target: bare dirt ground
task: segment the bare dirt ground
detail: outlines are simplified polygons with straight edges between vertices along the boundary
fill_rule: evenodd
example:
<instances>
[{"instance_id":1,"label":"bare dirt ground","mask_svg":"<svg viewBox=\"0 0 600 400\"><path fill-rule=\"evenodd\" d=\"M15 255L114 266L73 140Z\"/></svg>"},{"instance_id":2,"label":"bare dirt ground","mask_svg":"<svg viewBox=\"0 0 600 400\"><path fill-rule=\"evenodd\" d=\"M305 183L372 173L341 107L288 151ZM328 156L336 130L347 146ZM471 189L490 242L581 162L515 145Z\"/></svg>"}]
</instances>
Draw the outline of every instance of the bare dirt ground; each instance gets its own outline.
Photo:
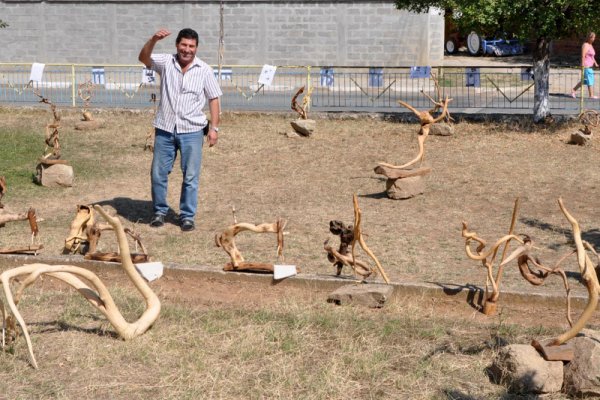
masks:
<instances>
[{"instance_id":1,"label":"bare dirt ground","mask_svg":"<svg viewBox=\"0 0 600 400\"><path fill-rule=\"evenodd\" d=\"M386 179L372 172L378 161L400 164L413 158L417 151L415 123L400 123L373 116L338 115L316 116L317 130L311 138L289 138L291 114L224 114L218 147L205 149L196 230L183 234L176 223L180 178L177 164L171 176L169 199L172 209L165 227L156 230L148 225L152 214L150 198L149 171L151 154L143 149L152 116L146 112L101 112L95 115L105 121L105 128L83 133L72 128L80 114L66 111L62 120L63 157L74 166L76 178L73 188L48 189L30 185L10 188L3 201L11 210L23 210L34 206L41 218L42 255L57 257L61 253L77 204L100 204L121 216L124 224L139 233L153 260L194 268L199 265L219 269L229 260L225 253L214 245L214 235L233 222L232 205L238 221L251 223L274 222L279 216L288 220L284 251L286 263L298 265L302 275L332 276L335 271L322 248L325 239L338 242L327 230L332 219L353 223L352 195L356 193L363 216L362 223L366 241L394 283L428 283L451 289L484 285L485 273L480 264L466 257L460 228L463 221L491 244L507 232L515 198L522 200L515 232L530 235L535 241L535 254L550 266L572 248L570 226L558 208L557 199L562 197L568 209L580 222L585 240L599 247L598 212L593 200L600 192L600 163L598 143L583 147L566 144L569 134L581 127L575 123L547 126L532 126L526 119L484 123L456 122L453 136L429 136L425 144L425 163L432 168L424 194L407 200L390 200L384 193ZM163 278L151 284L165 305L184 304L198 310L239 309L268 310L292 298L302 307L313 308L323 303L328 291L312 286L297 286L285 281L277 286L269 280L230 280L168 270ZM535 329L565 329L564 307L502 302L501 313L490 320L465 303L450 297L418 299L418 311L461 321L461 329L471 323L497 325L514 324ZM4 130L39 132L40 154L43 147L43 128L50 118L47 110L0 110ZM277 262L275 235L241 233L236 241L247 261ZM532 288L521 277L514 263L506 269L502 287L512 291L563 294L562 281L552 276L544 287ZM26 223L10 223L0 230L0 245L14 245L29 240ZM564 265L575 294L584 295L575 259L571 257ZM100 277L109 287L126 285L119 270L99 270ZM57 350L37 328L47 365L60 365L62 358L49 359ZM102 234L100 251L115 251L111 233ZM39 309L34 316L52 319ZM58 374L68 381L70 373L66 370ZM343 273L346 278L353 276L347 267ZM168 327L158 325L156 335ZM380 275L368 280L381 283ZM359 252L360 259L369 260L364 253ZM64 335L64 328L51 334ZM597 318L589 325L598 327ZM34 171L34 159L28 168ZM87 343L87 336L77 343Z\"/></svg>"},{"instance_id":2,"label":"bare dirt ground","mask_svg":"<svg viewBox=\"0 0 600 400\"><path fill-rule=\"evenodd\" d=\"M140 233L152 259L166 263L219 266L229 261L225 252L214 245L214 235L233 223L232 206L239 222L274 222L279 216L288 220L284 252L286 263L298 265L303 274L331 275L335 272L322 247L327 238L336 246L338 240L328 232L330 219L353 223L352 194L358 195L366 241L393 282L429 282L449 286L481 285L486 281L482 267L466 257L461 230L463 221L491 244L507 232L515 198L521 199L516 232L534 237L537 255L549 266L571 248L570 226L556 204L559 196L580 222L586 239L597 247L600 243L597 208L591 202L600 188L598 145L582 147L566 144L569 134L580 127L576 124L533 128L528 122L482 123L457 122L453 136L430 136L425 143L425 162L433 171L426 179L425 194L406 200L390 200L385 193L385 178L372 172L379 161L400 164L415 157L418 125L367 117L318 118L318 130L311 138L290 138L282 133L290 131L290 115L225 114L218 146L204 151L196 231L183 234L176 222L180 180L177 164L170 179L169 200L173 211L168 215L166 227L155 229L148 226L151 216L149 173L151 154L142 148L152 115L126 112L100 114L107 126L94 132L78 132L69 127L80 117L74 113L63 117L63 155L74 165L76 178L73 188L23 191L9 192L3 201L11 209L35 207L43 221L40 225L45 254L60 255L78 204L102 204L120 215L126 224ZM235 239L247 261L277 262L275 235L242 233ZM3 115L5 126L17 126L25 119L40 132L48 115L43 111L21 111ZM3 246L26 241L26 226L15 223L1 229ZM510 290L531 290L514 267L507 269L503 285ZM114 251L111 234L105 233L100 241L101 251ZM578 270L572 257L567 266L576 284ZM548 279L549 290L563 290L559 279ZM357 254L367 261L366 253Z\"/></svg>"}]
</instances>

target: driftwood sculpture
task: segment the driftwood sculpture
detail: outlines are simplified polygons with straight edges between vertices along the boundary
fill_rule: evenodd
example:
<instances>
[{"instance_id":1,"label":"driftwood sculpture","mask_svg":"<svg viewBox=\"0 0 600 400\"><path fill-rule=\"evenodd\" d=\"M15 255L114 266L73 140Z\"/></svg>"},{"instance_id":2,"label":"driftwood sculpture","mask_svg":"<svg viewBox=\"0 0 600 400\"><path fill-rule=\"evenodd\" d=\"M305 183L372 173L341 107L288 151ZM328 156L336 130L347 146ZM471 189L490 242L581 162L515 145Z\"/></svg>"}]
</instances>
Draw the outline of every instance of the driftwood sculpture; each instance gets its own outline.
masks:
<instances>
[{"instance_id":1,"label":"driftwood sculpture","mask_svg":"<svg viewBox=\"0 0 600 400\"><path fill-rule=\"evenodd\" d=\"M330 230L332 233L340 236L340 246L338 252L328 244L329 240L327 239L324 244L324 249L327 253L328 260L336 266L336 275L340 275L344 265L351 267L356 275L360 276L363 282L374 273L379 272L386 283L390 282L383 268L378 260L371 250L367 246L361 231L361 224L362 214L358 204L357 196L353 195L354 219L354 225L347 226L339 221L330 221ZM372 267L366 263L356 259L355 250L357 241L360 246L375 263L375 267ZM348 245L351 249L348 255Z\"/></svg>"},{"instance_id":2,"label":"driftwood sculpture","mask_svg":"<svg viewBox=\"0 0 600 400\"><path fill-rule=\"evenodd\" d=\"M46 147L44 151L45 154L40 158L36 170L36 180L40 185L51 187L57 186L68 187L72 186L73 180L73 169L69 166L66 160L61 159L61 149L59 139L59 131L61 118L56 106L47 98L41 95L38 90L33 89L34 94L40 98L40 102L50 105L53 116L53 122L46 125L45 139Z\"/></svg>"},{"instance_id":3,"label":"driftwood sculpture","mask_svg":"<svg viewBox=\"0 0 600 400\"><path fill-rule=\"evenodd\" d=\"M152 152L154 149L154 135L155 129L151 126L148 130L148 132L146 136L144 147L144 151L148 150ZM149 101L154 104L153 105L153 115L156 115L158 106L157 103L157 98L155 93L152 93Z\"/></svg>"},{"instance_id":4,"label":"driftwood sculpture","mask_svg":"<svg viewBox=\"0 0 600 400\"><path fill-rule=\"evenodd\" d=\"M39 240L39 230L37 222L38 222L35 209L31 208L26 213L14 213L7 210L0 201L0 228L4 227L6 223L17 221L28 221L31 232L31 237L29 245L25 246L10 247L0 248L0 254L35 254L44 247ZM4 177L0 175L0 200L7 191L7 185Z\"/></svg>"},{"instance_id":5,"label":"driftwood sculpture","mask_svg":"<svg viewBox=\"0 0 600 400\"><path fill-rule=\"evenodd\" d=\"M431 110L425 111L419 111L409 104L399 100L398 103L412 111L419 118L420 128L418 134L418 153L413 159L401 165L395 165L383 162L380 162L374 170L375 173L386 176L386 192L388 196L393 199L404 199L413 197L424 192L424 184L421 177L430 173L431 169L421 165L417 168L413 170L412 166L419 162L423 161L425 153L424 144L432 125L448 117L448 104L452 99L447 97L441 101L436 101L428 95L427 97L433 102L434 106ZM441 108L442 112L436 117L431 114L437 111Z\"/></svg>"},{"instance_id":6,"label":"driftwood sculpture","mask_svg":"<svg viewBox=\"0 0 600 400\"><path fill-rule=\"evenodd\" d=\"M565 272L560 266L566 257L561 258L554 267L545 267L540 260L530 256L529 252L533 247L533 242L529 236L514 234L515 227L519 205L519 199L516 199L508 233L494 243L490 249L486 249L486 242L474 232L469 231L466 222L463 222L462 236L465 240L465 249L468 257L481 262L487 273L486 275L485 296L481 311L486 315L491 315L495 314L500 293L501 281L505 265L517 258L520 274L526 281L535 286L542 285L549 275L556 274L562 278L566 293L566 314L568 322L572 323L570 315L570 290ZM507 257L506 256L512 239L522 245ZM497 271L494 277L494 268L500 247L503 247ZM475 252L471 251L473 242L477 244ZM530 264L537 268L536 272L531 269ZM567 256L574 253L570 252Z\"/></svg>"},{"instance_id":7,"label":"driftwood sculpture","mask_svg":"<svg viewBox=\"0 0 600 400\"><path fill-rule=\"evenodd\" d=\"M579 121L582 123L583 127L576 132L571 134L568 143L570 144L585 145L589 144L593 136L592 127L597 128L600 124L600 112L593 110L584 110L579 116Z\"/></svg>"},{"instance_id":8,"label":"driftwood sculpture","mask_svg":"<svg viewBox=\"0 0 600 400\"><path fill-rule=\"evenodd\" d=\"M247 271L274 272L274 264L251 262L246 262L235 243L235 237L239 232L248 231L256 233L275 233L277 236L277 257L280 262L284 262L283 252L284 240L283 235L287 221L283 219L279 218L275 223L264 223L257 225L246 223L236 223L228 227L221 233L215 235L215 243L217 247L221 247L231 257L231 262L226 264L224 271Z\"/></svg>"},{"instance_id":9,"label":"driftwood sculpture","mask_svg":"<svg viewBox=\"0 0 600 400\"><path fill-rule=\"evenodd\" d=\"M0 229L8 222L19 221L28 221L31 230L30 243L25 246L0 247L0 254L32 254L34 255L44 247L40 242L39 237L38 219L37 218L35 209L31 208L26 213L7 213L3 207L0 211Z\"/></svg>"},{"instance_id":10,"label":"driftwood sculpture","mask_svg":"<svg viewBox=\"0 0 600 400\"><path fill-rule=\"evenodd\" d=\"M522 239L512 233L514 226L518 201L516 202L509 234L497 241L490 250L484 251L485 241L477 237L476 233L468 231L464 222L462 235L465 239L467 255L472 259L481 261L487 271L487 280L491 283L492 293L487 297L487 283L486 287L486 303L483 309L484 313L488 315L495 311L499 292L499 284L503 266L516 259L522 276L530 283L534 285L541 285L546 277L553 273L561 276L565 287L567 300L567 319L571 327L568 331L548 342L547 346L557 346L562 344L574 337L583 329L591 317L597 306L600 293L600 287L594 265L586 251L589 250L597 256L596 252L590 244L581 238L581 230L577 221L568 211L564 205L563 200L558 199L559 207L572 227L575 250L564 255L552 268L546 267L537 259L533 258L530 254L533 248L533 243L527 235ZM565 273L560 266L572 254L577 254L577 261L582 280L588 291L588 301L584 310L577 321L573 324L570 315L570 303L569 298L570 290ZM506 249L512 239L522 244L505 259L501 260L496 278L492 275L492 266L500 246L504 244ZM474 254L471 250L471 242L479 243ZM530 268L530 263L539 270L535 271ZM535 348L544 347L536 342Z\"/></svg>"},{"instance_id":11,"label":"driftwood sculpture","mask_svg":"<svg viewBox=\"0 0 600 400\"><path fill-rule=\"evenodd\" d=\"M94 92L95 86L92 81L89 80L85 82L78 85L78 94L80 98L83 102L82 115L82 120L77 122L76 122L74 126L76 130L93 130L99 128L103 125L103 121L98 119L94 118L89 110L90 105Z\"/></svg>"},{"instance_id":12,"label":"driftwood sculpture","mask_svg":"<svg viewBox=\"0 0 600 400\"><path fill-rule=\"evenodd\" d=\"M98 252L97 249L98 242L103 231L115 229L111 224L101 223L97 218L96 213L93 207L88 205L78 205L76 215L70 226L70 230L69 235L65 241L64 254L74 254L78 253L83 254L85 259L105 261L120 262L121 258L120 249L115 252ZM145 247L141 241L141 237L129 228L124 228L125 233L134 239L136 253L130 253L132 261L135 263L147 262L149 258ZM139 245L141 253L137 252Z\"/></svg>"},{"instance_id":13,"label":"driftwood sculpture","mask_svg":"<svg viewBox=\"0 0 600 400\"><path fill-rule=\"evenodd\" d=\"M44 275L60 280L74 288L95 308L104 315L113 326L119 336L125 340L133 339L147 331L159 316L161 305L159 299L137 271L131 261L128 242L124 230L118 217L111 217L97 204L94 208L112 226L116 234L122 254L122 267L129 278L144 298L146 308L140 317L134 322L127 322L119 310L103 282L92 272L84 268L68 265L31 264L7 270L0 275L6 301L14 318L18 323L22 330L27 343L31 364L35 369L38 365L34 356L32 345L26 324L17 307L25 289L31 285L39 278ZM6 328L14 324L14 320L8 317L4 305L2 305L4 323L3 328L3 339ZM11 282L20 278L17 290L13 293L11 289Z\"/></svg>"},{"instance_id":14,"label":"driftwood sculpture","mask_svg":"<svg viewBox=\"0 0 600 400\"><path fill-rule=\"evenodd\" d=\"M78 94L83 103L82 115L83 121L91 121L94 119L89 111L90 101L93 95L94 86L92 82L89 80L78 86Z\"/></svg>"},{"instance_id":15,"label":"driftwood sculpture","mask_svg":"<svg viewBox=\"0 0 600 400\"><path fill-rule=\"evenodd\" d=\"M308 111L310 107L310 98L314 87L310 87L302 100L302 105L298 105L297 99L304 91L306 87L302 86L293 97L291 103L291 109L299 114L299 118L291 122L291 125L295 132L303 136L309 136L315 131L316 123L313 119L308 119Z\"/></svg>"}]
</instances>

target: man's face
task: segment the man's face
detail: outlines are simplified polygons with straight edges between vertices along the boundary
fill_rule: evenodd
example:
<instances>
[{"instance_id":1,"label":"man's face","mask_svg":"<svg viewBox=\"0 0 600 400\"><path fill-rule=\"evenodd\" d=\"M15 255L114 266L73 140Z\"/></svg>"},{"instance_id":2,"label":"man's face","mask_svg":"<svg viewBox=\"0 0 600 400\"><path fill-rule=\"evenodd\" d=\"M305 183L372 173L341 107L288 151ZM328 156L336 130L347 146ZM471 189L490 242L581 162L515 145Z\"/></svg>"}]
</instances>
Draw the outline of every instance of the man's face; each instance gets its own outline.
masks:
<instances>
[{"instance_id":1,"label":"man's face","mask_svg":"<svg viewBox=\"0 0 600 400\"><path fill-rule=\"evenodd\" d=\"M197 49L197 45L196 40L187 38L182 38L176 45L179 63L183 65L186 65L193 61L196 54Z\"/></svg>"}]
</instances>

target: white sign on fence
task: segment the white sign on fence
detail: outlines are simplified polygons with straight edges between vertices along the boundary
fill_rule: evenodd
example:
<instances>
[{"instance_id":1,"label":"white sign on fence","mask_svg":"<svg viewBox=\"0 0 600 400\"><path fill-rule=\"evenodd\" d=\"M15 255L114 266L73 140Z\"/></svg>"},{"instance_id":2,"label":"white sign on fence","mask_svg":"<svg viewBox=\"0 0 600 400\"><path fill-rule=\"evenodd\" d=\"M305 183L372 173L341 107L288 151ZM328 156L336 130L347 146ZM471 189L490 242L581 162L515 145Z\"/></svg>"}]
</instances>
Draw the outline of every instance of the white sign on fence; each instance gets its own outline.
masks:
<instances>
[{"instance_id":1,"label":"white sign on fence","mask_svg":"<svg viewBox=\"0 0 600 400\"><path fill-rule=\"evenodd\" d=\"M42 80L45 64L41 63L33 63L32 65L30 77L30 81L39 82L43 81Z\"/></svg>"},{"instance_id":2,"label":"white sign on fence","mask_svg":"<svg viewBox=\"0 0 600 400\"><path fill-rule=\"evenodd\" d=\"M270 86L272 84L275 74L277 67L275 66L264 64L261 73L259 77L258 82L259 83L266 86Z\"/></svg>"}]
</instances>

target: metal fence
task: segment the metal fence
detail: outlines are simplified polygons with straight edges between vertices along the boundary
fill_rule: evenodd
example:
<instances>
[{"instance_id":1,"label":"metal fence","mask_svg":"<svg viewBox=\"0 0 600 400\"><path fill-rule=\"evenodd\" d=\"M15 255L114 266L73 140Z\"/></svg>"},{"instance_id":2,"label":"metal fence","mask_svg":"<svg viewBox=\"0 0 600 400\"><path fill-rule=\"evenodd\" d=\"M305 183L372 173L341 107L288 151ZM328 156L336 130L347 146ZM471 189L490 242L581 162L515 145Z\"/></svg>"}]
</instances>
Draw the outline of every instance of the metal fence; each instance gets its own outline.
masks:
<instances>
[{"instance_id":1,"label":"metal fence","mask_svg":"<svg viewBox=\"0 0 600 400\"><path fill-rule=\"evenodd\" d=\"M262 66L223 66L220 70L215 67L223 91L222 106L223 110L289 111L292 98L301 87L312 88L311 111L344 111L389 112L402 111L396 100L402 100L418 108L431 108L431 103L424 93L437 99L438 95L433 76L438 83L439 95L451 97L450 110L469 112L528 112L533 108L534 96L533 78L530 66L520 66L381 68L290 66L278 67L271 85L263 85L258 82ZM32 105L40 101L34 90L59 106L84 107L84 96L78 92L85 85L92 90L89 107L141 108L152 107L151 99L159 95L159 78L138 65L105 65L45 64L41 80L31 81L33 75L32 64L0 63L0 104L13 105ZM570 95L572 87L581 79L580 68L550 68L550 106L553 113L576 113L583 109L599 109L600 101L595 99L573 99Z\"/></svg>"}]
</instances>

